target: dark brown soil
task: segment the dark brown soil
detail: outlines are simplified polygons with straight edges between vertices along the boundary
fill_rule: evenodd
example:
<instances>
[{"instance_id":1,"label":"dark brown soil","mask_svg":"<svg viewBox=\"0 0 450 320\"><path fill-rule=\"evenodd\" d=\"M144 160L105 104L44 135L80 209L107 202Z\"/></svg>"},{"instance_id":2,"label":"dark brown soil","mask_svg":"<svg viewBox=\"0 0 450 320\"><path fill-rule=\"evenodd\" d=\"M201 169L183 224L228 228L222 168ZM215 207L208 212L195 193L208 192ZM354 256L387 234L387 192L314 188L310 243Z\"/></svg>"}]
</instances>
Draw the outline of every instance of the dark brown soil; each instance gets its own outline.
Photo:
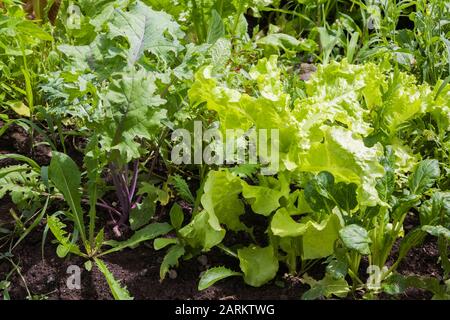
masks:
<instances>
[{"instance_id":1,"label":"dark brown soil","mask_svg":"<svg viewBox=\"0 0 450 320\"><path fill-rule=\"evenodd\" d=\"M38 135L31 137L27 131L22 127L13 123L0 138L0 154L15 153L22 154L35 160L40 165L48 165L51 157L51 151L50 147L42 143L43 139L42 136ZM9 165L17 163L8 159L4 159L0 161L0 168ZM0 128L5 124L0 120ZM32 143L36 145L32 149Z\"/></svg>"},{"instance_id":2,"label":"dark brown soil","mask_svg":"<svg viewBox=\"0 0 450 320\"><path fill-rule=\"evenodd\" d=\"M237 270L238 266L234 259L230 258L219 251L213 250L205 255L206 266L195 258L188 261L183 261L176 270L174 279L167 277L162 283L159 279L159 268L165 252L157 252L145 244L133 250L127 249L121 252L105 256L104 260L110 270L129 290L136 299L151 299L208 300L212 299L219 300L258 300L271 299L276 300L299 299L308 287L301 282L299 277L288 275L281 270L277 278L261 288L255 288L245 285L240 277L231 278L217 283L213 286L203 291L198 291L196 286L201 272L212 266L225 265ZM32 295L52 299L113 299L104 276L94 267L90 273L83 268L83 259L74 256L64 259L58 258L55 253L55 245L48 239L44 247L44 261L41 254L42 229L29 235L25 242L17 247L13 252L15 262L19 265L23 280L16 272L9 280L11 281L10 294L12 299L24 299L28 296L24 282ZM413 249L401 264L398 271L405 275L416 275L441 277L441 272L437 260L437 251L436 244L429 239L423 246ZM81 290L69 290L66 283L69 276L66 269L71 265L77 265L82 269L81 281ZM407 293L396 299L431 299L431 293L416 289L408 289ZM318 263L309 272L315 279L320 279L323 274L323 264ZM3 279L11 268L10 264L4 260L0 265L0 279ZM382 299L389 299L393 298L383 294Z\"/></svg>"},{"instance_id":3,"label":"dark brown soil","mask_svg":"<svg viewBox=\"0 0 450 320\"><path fill-rule=\"evenodd\" d=\"M241 278L231 278L203 291L197 291L198 276L210 265L221 265L217 261L229 262L229 258L217 251L212 251L206 255L207 264L203 266L197 259L182 262L176 270L176 279L167 278L163 282L159 282L159 269L164 253L155 251L151 248L143 245L133 250L127 250L104 257L106 264L115 277L125 284L135 299L218 299L223 300L246 299L298 299L307 287L303 285L297 277L280 275L276 286L273 282L261 288L253 288L244 284ZM104 277L95 267L89 272L83 269L83 259L76 257L61 259L55 255L55 246L47 241L44 250L44 261L41 255L41 247L42 233L36 232L28 237L26 242L13 251L14 259L21 269L21 273L30 292L34 295L44 295L49 299L112 299L111 293ZM65 283L70 275L66 273L69 265L77 265L82 269L81 281L81 290L69 290ZM27 297L24 281L16 274L11 279L10 295L12 299L23 299ZM4 277L10 268L9 263L3 262L0 266L0 280Z\"/></svg>"}]
</instances>

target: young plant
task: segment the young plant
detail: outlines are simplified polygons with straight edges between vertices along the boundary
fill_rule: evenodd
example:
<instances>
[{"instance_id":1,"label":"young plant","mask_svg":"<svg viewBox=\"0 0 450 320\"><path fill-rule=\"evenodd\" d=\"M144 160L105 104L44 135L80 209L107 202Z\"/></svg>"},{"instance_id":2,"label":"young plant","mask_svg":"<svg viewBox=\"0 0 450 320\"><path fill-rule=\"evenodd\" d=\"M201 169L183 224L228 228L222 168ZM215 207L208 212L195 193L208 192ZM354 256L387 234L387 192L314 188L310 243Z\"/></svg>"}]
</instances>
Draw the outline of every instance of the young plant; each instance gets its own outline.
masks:
<instances>
[{"instance_id":1,"label":"young plant","mask_svg":"<svg viewBox=\"0 0 450 320\"><path fill-rule=\"evenodd\" d=\"M53 152L51 161L48 171L48 180L62 195L69 207L69 211L61 211L47 217L47 224L58 242L57 255L64 258L69 253L81 256L90 262L91 258L106 277L115 298L126 299L131 298L126 290L121 288L113 277L100 257L129 247L133 247L140 243L157 237L170 231L172 227L165 223L156 223L147 225L134 233L128 240L120 242L114 241L105 241L103 228L97 232L95 226L97 215L96 205L102 206L97 203L98 196L96 186L98 168L93 165L97 159L87 159L85 163L88 171L88 200L83 201L83 195L80 191L81 183L81 174L75 162L67 155L57 152ZM74 224L73 232L69 233L65 230L66 226L58 216L63 215ZM90 207L88 218L89 222L86 228L85 215L82 202L87 202ZM105 245L112 248L104 250ZM81 246L77 244L81 241Z\"/></svg>"}]
</instances>

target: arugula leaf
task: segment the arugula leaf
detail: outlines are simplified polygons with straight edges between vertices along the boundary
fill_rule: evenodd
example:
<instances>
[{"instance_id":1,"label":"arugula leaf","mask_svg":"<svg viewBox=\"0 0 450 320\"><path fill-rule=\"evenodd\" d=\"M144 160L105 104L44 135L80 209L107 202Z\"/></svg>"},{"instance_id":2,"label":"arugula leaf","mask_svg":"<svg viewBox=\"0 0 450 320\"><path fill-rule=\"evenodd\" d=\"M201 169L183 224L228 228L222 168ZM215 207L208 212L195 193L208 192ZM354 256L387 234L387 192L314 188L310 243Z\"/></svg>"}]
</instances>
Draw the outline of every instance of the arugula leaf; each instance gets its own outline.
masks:
<instances>
[{"instance_id":1,"label":"arugula leaf","mask_svg":"<svg viewBox=\"0 0 450 320\"><path fill-rule=\"evenodd\" d=\"M81 204L81 194L79 190L81 182L81 174L75 162L67 155L59 152L53 151L48 173L50 180L63 195L71 210L72 214L71 216L75 224L76 228L80 234L84 243L86 243L87 238L84 223L84 216Z\"/></svg>"},{"instance_id":2,"label":"arugula leaf","mask_svg":"<svg viewBox=\"0 0 450 320\"><path fill-rule=\"evenodd\" d=\"M133 300L133 298L130 294L126 288L121 286L120 282L115 279L113 274L110 272L105 263L101 260L97 258L93 258L99 270L102 272L106 279L115 300Z\"/></svg>"},{"instance_id":3,"label":"arugula leaf","mask_svg":"<svg viewBox=\"0 0 450 320\"><path fill-rule=\"evenodd\" d=\"M179 175L173 175L168 179L169 183L173 184L174 187L177 191L179 195L183 200L187 201L191 204L194 204L195 200L194 196L192 194L186 181Z\"/></svg>"},{"instance_id":4,"label":"arugula leaf","mask_svg":"<svg viewBox=\"0 0 450 320\"><path fill-rule=\"evenodd\" d=\"M171 247L170 248L167 252L163 259L162 263L160 267L160 278L162 281L165 277L170 268L178 265L178 260L184 255L185 251L184 247L176 244Z\"/></svg>"},{"instance_id":5,"label":"arugula leaf","mask_svg":"<svg viewBox=\"0 0 450 320\"><path fill-rule=\"evenodd\" d=\"M70 241L70 237L64 229L67 226L55 215L47 217L47 224L63 250L59 249L57 252L59 257L65 257L69 252L73 253L77 255L83 256L78 246Z\"/></svg>"},{"instance_id":6,"label":"arugula leaf","mask_svg":"<svg viewBox=\"0 0 450 320\"><path fill-rule=\"evenodd\" d=\"M3 198L6 194L10 194L13 203L21 207L28 206L28 201L32 200L34 201L39 199L42 192L45 190L44 185L39 182L39 174L29 166L25 164L21 165L14 165L0 168L0 199Z\"/></svg>"}]
</instances>

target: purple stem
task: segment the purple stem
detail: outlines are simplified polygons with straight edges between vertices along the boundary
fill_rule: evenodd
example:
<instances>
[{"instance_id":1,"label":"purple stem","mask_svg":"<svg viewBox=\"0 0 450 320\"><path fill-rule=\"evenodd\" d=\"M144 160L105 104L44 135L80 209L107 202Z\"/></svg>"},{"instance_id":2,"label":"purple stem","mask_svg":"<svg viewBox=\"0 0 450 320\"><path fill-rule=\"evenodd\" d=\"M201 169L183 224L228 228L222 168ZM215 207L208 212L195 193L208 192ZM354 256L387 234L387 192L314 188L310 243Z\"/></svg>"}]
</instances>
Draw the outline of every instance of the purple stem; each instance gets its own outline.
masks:
<instances>
[{"instance_id":1,"label":"purple stem","mask_svg":"<svg viewBox=\"0 0 450 320\"><path fill-rule=\"evenodd\" d=\"M129 203L131 202L130 197L128 186L127 178L126 178L124 173L123 172L118 175L119 179L120 182L121 180L121 187L124 193L127 200L127 203Z\"/></svg>"},{"instance_id":2,"label":"purple stem","mask_svg":"<svg viewBox=\"0 0 450 320\"><path fill-rule=\"evenodd\" d=\"M111 212L112 211L108 211L109 215L111 220L113 221L114 225L117 225L117 222Z\"/></svg>"},{"instance_id":3,"label":"purple stem","mask_svg":"<svg viewBox=\"0 0 450 320\"><path fill-rule=\"evenodd\" d=\"M128 164L124 166L124 168L122 176L124 177L125 183L128 187L129 182L128 177L129 177L129 173Z\"/></svg>"},{"instance_id":4,"label":"purple stem","mask_svg":"<svg viewBox=\"0 0 450 320\"><path fill-rule=\"evenodd\" d=\"M134 196L136 190L138 175L138 167L139 163L137 159L134 163L133 174L133 175L129 192L129 201L131 202Z\"/></svg>"},{"instance_id":5,"label":"purple stem","mask_svg":"<svg viewBox=\"0 0 450 320\"><path fill-rule=\"evenodd\" d=\"M122 208L122 214L128 216L129 211L129 207L130 207L127 195L124 190L124 189L128 188L125 185L124 187L120 178L120 174L117 174L114 165L112 175L114 185L116 189L116 193L119 199L120 204Z\"/></svg>"},{"instance_id":6,"label":"purple stem","mask_svg":"<svg viewBox=\"0 0 450 320\"><path fill-rule=\"evenodd\" d=\"M122 213L113 207L107 204L107 203L100 199L101 203L97 202L97 206L104 208L114 213L118 216L121 217L122 215Z\"/></svg>"},{"instance_id":7,"label":"purple stem","mask_svg":"<svg viewBox=\"0 0 450 320\"><path fill-rule=\"evenodd\" d=\"M116 193L122 209L122 213L105 203L99 204L101 206L108 209L117 214L120 218L118 222L113 219L115 224L114 231L119 237L120 233L120 227L124 224L130 213L130 210L136 207L137 203L140 203L142 196L141 194L133 205L132 201L136 191L138 176L138 168L139 162L137 159L134 163L133 174L130 186L128 186L128 167L126 167L122 170L118 170L114 164L111 164L111 168L113 183L116 189Z\"/></svg>"}]
</instances>

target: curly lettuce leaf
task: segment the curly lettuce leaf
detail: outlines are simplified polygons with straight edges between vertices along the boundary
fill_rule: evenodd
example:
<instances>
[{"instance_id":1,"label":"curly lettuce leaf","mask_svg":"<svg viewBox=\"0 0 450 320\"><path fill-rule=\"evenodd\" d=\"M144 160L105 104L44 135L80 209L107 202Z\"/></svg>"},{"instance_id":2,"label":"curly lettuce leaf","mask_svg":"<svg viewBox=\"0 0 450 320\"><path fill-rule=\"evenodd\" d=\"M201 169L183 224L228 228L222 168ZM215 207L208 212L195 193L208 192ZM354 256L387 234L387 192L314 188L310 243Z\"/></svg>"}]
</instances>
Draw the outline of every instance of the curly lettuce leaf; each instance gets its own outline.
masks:
<instances>
[{"instance_id":1,"label":"curly lettuce leaf","mask_svg":"<svg viewBox=\"0 0 450 320\"><path fill-rule=\"evenodd\" d=\"M239 218L244 212L244 203L239 199L239 195L242 191L241 179L226 171L211 171L209 174L204 186L204 193L201 198L201 202L205 210L216 216L220 223L226 224L227 228L234 231L247 230L248 228L241 222Z\"/></svg>"},{"instance_id":2,"label":"curly lettuce leaf","mask_svg":"<svg viewBox=\"0 0 450 320\"><path fill-rule=\"evenodd\" d=\"M321 171L327 171L332 174L337 182L354 183L358 186L357 192L358 198L359 205L373 206L384 203L379 198L378 193L376 189L377 179L383 177L385 172L378 159L384 154L380 145L376 145L370 148L365 146L363 140L353 136L352 132L346 129L339 127L330 127L326 126L322 128L324 135L324 142L317 142L312 145L310 150L301 157L302 161L299 168L304 171L317 173Z\"/></svg>"}]
</instances>

